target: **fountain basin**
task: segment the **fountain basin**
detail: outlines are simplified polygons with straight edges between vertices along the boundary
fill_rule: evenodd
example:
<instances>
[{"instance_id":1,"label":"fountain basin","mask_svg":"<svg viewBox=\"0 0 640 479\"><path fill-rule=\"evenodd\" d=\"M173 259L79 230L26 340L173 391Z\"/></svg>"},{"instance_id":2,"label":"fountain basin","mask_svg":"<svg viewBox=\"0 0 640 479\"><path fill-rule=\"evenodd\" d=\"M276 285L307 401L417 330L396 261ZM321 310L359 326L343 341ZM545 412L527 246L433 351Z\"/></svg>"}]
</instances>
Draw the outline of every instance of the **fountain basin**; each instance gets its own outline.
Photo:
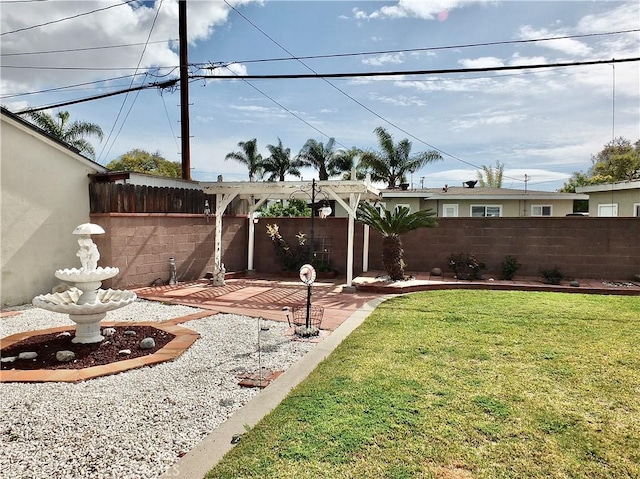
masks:
<instances>
[{"instance_id":1,"label":"fountain basin","mask_svg":"<svg viewBox=\"0 0 640 479\"><path fill-rule=\"evenodd\" d=\"M74 283L100 282L113 277L119 273L119 268L115 267L99 267L93 270L86 270L83 267L79 268L67 268L55 271L55 277L61 280Z\"/></svg>"},{"instance_id":2,"label":"fountain basin","mask_svg":"<svg viewBox=\"0 0 640 479\"><path fill-rule=\"evenodd\" d=\"M133 302L137 297L134 292L125 290L100 289L96 291L95 301L88 303L82 303L83 291L76 287L61 293L51 293L35 297L32 302L34 306L50 311L68 314L70 319L76 324L76 333L72 343L93 343L100 342L105 338L100 333L100 321L105 318L107 311L118 309Z\"/></svg>"},{"instance_id":3,"label":"fountain basin","mask_svg":"<svg viewBox=\"0 0 640 479\"><path fill-rule=\"evenodd\" d=\"M77 288L72 288L68 290L60 293L49 293L35 297L32 302L34 306L51 311L56 312L73 315L102 313L120 308L133 302L137 297L134 292L125 290L101 289L97 291L95 302L83 304L77 304L84 291Z\"/></svg>"}]
</instances>

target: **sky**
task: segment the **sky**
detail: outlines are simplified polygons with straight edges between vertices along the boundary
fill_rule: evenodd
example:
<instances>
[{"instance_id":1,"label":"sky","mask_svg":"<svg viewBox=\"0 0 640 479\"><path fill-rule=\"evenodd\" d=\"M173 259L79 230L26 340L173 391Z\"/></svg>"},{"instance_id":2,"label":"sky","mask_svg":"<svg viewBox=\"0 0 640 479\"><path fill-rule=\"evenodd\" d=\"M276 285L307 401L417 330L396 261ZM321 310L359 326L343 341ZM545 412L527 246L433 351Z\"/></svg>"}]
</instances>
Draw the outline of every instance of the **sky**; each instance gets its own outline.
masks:
<instances>
[{"instance_id":1,"label":"sky","mask_svg":"<svg viewBox=\"0 0 640 479\"><path fill-rule=\"evenodd\" d=\"M256 138L261 155L268 156L267 145L282 141L294 157L309 138L326 143L332 137L339 148L379 149L373 129L382 125L397 141L407 138L412 142L412 154L437 149L444 159L415 172L409 180L414 187L460 186L484 166L504 165L503 187L528 189L555 191L576 171L588 171L593 156L616 136L635 142L640 138L640 62L503 71L306 79L238 79L245 75L308 74L423 71L583 62L640 57L640 2L633 1L481 1L435 0L359 1L187 0L190 75L237 77L230 79L193 78L189 84L191 171L193 180L214 181L221 174L226 181L248 181L248 168L224 157L239 148L238 143ZM1 28L0 103L11 111L54 105L179 77L178 0L132 1L1 0L0 5ZM92 140L98 163L106 164L134 147L161 154L170 161L180 161L180 91L152 88L47 110L50 114L65 109L74 119L98 123L105 133L104 141ZM303 169L305 181L318 176L314 170Z\"/></svg>"}]
</instances>

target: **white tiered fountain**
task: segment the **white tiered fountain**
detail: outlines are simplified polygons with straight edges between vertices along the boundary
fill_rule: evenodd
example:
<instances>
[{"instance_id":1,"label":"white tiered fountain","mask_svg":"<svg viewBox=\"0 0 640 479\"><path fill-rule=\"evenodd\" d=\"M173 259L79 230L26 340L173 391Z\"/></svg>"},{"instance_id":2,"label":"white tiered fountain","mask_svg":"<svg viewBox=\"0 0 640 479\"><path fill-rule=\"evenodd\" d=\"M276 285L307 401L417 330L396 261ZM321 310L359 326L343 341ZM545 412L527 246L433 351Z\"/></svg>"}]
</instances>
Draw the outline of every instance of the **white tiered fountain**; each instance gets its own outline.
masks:
<instances>
[{"instance_id":1,"label":"white tiered fountain","mask_svg":"<svg viewBox=\"0 0 640 479\"><path fill-rule=\"evenodd\" d=\"M100 257L98 249L91 239L91 234L105 234L104 228L96 224L86 223L78 226L72 233L81 236L78 240L80 249L77 253L82 266L79 270L75 268L58 270L55 273L56 278L66 282L74 283L75 286L66 291L46 294L35 297L32 302L34 306L50 311L68 314L71 320L76 323L76 333L72 343L96 343L103 340L100 329L100 323L108 311L118 309L132 303L136 298L136 293L125 290L99 289L103 281L119 274L119 269L115 267L98 267L97 263Z\"/></svg>"}]
</instances>

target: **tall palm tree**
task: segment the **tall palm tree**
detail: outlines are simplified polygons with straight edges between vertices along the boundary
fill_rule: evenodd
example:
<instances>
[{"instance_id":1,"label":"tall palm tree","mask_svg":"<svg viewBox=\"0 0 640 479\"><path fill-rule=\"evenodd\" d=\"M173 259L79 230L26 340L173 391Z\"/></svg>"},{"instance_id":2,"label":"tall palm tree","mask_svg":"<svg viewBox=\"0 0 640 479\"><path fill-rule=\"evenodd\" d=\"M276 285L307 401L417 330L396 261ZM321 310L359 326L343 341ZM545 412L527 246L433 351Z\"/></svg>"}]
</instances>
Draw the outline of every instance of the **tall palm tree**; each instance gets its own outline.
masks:
<instances>
[{"instance_id":1,"label":"tall palm tree","mask_svg":"<svg viewBox=\"0 0 640 479\"><path fill-rule=\"evenodd\" d=\"M298 177L300 177L301 173L299 169L302 165L301 161L296 159L291 160L291 155L290 148L284 148L281 139L279 139L278 145L266 145L271 155L263 161L263 167L265 174L268 174L267 181L284 181L287 174Z\"/></svg>"},{"instance_id":2,"label":"tall palm tree","mask_svg":"<svg viewBox=\"0 0 640 479\"><path fill-rule=\"evenodd\" d=\"M103 132L100 126L94 123L82 121L75 121L69 122L69 111L59 111L53 116L47 113L40 111L28 113L27 115L33 123L51 136L60 140L74 147L92 158L95 158L95 152L93 146L84 138L88 136L97 136L101 142L103 138Z\"/></svg>"},{"instance_id":3,"label":"tall palm tree","mask_svg":"<svg viewBox=\"0 0 640 479\"><path fill-rule=\"evenodd\" d=\"M396 188L400 182L406 181L406 173L412 173L416 171L420 168L432 162L443 159L437 151L422 152L411 156L412 143L406 138L395 144L391 135L382 127L377 127L374 132L378 138L381 150L380 152L366 151L362 153L360 161L363 166L370 172L373 181L382 181L387 182L387 188Z\"/></svg>"},{"instance_id":4,"label":"tall palm tree","mask_svg":"<svg viewBox=\"0 0 640 479\"><path fill-rule=\"evenodd\" d=\"M326 145L313 139L309 139L302 148L296 158L301 161L303 166L309 166L315 168L319 173L319 181L327 180L331 177L340 175L344 172L351 170L353 163L353 157L343 150L335 150L335 138L330 138Z\"/></svg>"},{"instance_id":5,"label":"tall palm tree","mask_svg":"<svg viewBox=\"0 0 640 479\"><path fill-rule=\"evenodd\" d=\"M242 149L239 151L229 153L225 156L225 160L232 159L247 166L249 175L249 181L253 182L256 177L261 177L263 169L263 160L262 155L258 153L257 142L256 138L245 142L242 141L237 144Z\"/></svg>"},{"instance_id":6,"label":"tall palm tree","mask_svg":"<svg viewBox=\"0 0 640 479\"><path fill-rule=\"evenodd\" d=\"M495 170L493 166L481 165L482 171L477 171L477 177L480 183L480 187L502 188L503 174L505 164L498 161L496 163Z\"/></svg>"},{"instance_id":7,"label":"tall palm tree","mask_svg":"<svg viewBox=\"0 0 640 479\"><path fill-rule=\"evenodd\" d=\"M383 265L391 280L396 281L405 279L404 268L405 268L404 253L400 237L403 234L416 229L426 227L435 227L437 223L434 217L435 213L431 210L421 210L413 213L406 207L400 207L392 213L386 210L383 216L376 207L368 203L360 203L357 212L357 219L380 233L383 237L382 260Z\"/></svg>"}]
</instances>

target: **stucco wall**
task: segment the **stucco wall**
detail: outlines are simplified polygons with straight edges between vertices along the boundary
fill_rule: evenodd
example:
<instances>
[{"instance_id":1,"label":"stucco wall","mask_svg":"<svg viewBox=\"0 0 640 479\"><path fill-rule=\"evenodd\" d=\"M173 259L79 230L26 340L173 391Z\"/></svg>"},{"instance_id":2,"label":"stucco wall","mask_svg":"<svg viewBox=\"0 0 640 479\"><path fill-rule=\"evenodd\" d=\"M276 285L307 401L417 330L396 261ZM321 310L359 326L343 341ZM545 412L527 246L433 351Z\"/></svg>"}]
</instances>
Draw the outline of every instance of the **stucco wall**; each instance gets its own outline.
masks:
<instances>
[{"instance_id":1,"label":"stucco wall","mask_svg":"<svg viewBox=\"0 0 640 479\"><path fill-rule=\"evenodd\" d=\"M29 303L35 295L49 292L59 281L53 276L56 269L81 266L76 254L78 249L77 238L72 233L76 226L89 221L88 175L96 172L89 162L53 141L36 133L13 119L2 115L1 134L1 170L0 174L1 194L1 281L0 285L2 306Z\"/></svg>"},{"instance_id":2,"label":"stucco wall","mask_svg":"<svg viewBox=\"0 0 640 479\"><path fill-rule=\"evenodd\" d=\"M618 217L633 217L635 210L634 205L640 204L640 188L635 189L630 189L596 192L589 192L589 215L594 217L598 216L598 206L602 204L617 204L618 208Z\"/></svg>"}]
</instances>

